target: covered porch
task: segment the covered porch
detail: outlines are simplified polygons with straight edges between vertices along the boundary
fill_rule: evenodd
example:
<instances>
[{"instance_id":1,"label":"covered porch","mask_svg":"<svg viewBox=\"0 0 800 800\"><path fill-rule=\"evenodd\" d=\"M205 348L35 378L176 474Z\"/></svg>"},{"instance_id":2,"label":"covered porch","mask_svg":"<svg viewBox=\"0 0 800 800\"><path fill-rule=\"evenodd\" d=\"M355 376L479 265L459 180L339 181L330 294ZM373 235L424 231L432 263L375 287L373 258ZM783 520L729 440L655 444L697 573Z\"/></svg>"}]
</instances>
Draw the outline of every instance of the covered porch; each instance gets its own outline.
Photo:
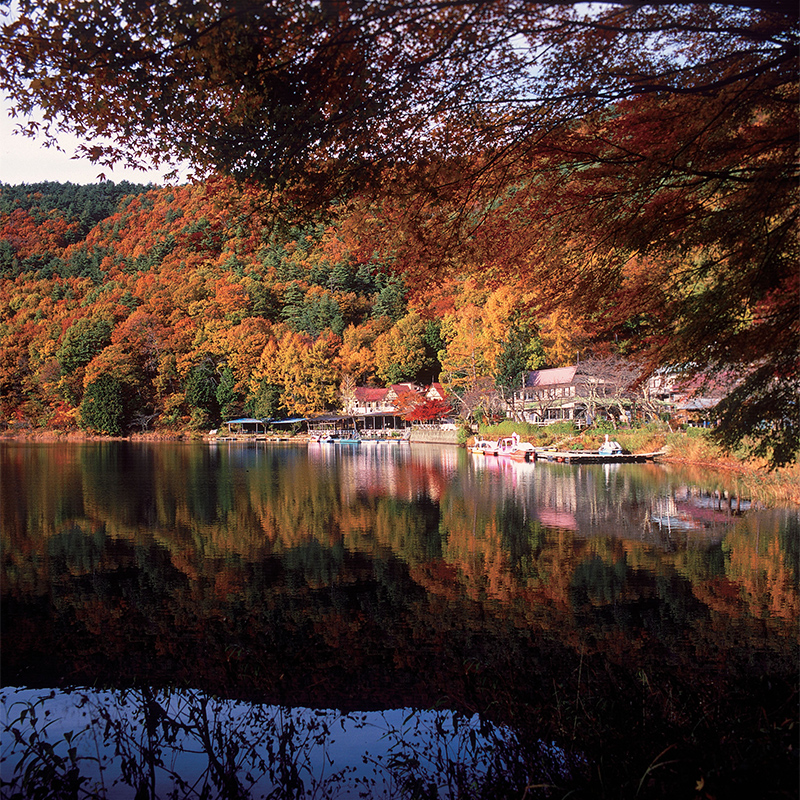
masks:
<instances>
[{"instance_id":1,"label":"covered porch","mask_svg":"<svg viewBox=\"0 0 800 800\"><path fill-rule=\"evenodd\" d=\"M266 435L266 426L264 420L253 418L239 418L237 419L229 420L222 423L221 428L217 430L217 435Z\"/></svg>"}]
</instances>

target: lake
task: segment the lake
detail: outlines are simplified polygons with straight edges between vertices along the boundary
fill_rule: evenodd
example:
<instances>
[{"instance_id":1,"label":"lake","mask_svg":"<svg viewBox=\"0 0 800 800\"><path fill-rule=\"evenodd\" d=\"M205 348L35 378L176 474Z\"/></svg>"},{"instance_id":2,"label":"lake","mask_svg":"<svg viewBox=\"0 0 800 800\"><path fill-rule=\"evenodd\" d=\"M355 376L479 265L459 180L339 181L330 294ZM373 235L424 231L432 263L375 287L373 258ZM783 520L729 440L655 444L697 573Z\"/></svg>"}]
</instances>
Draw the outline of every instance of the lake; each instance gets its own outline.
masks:
<instances>
[{"instance_id":1,"label":"lake","mask_svg":"<svg viewBox=\"0 0 800 800\"><path fill-rule=\"evenodd\" d=\"M2 796L137 797L791 797L797 794L798 568L800 529L796 510L752 507L733 476L658 464L604 465L520 464L451 447L410 444L143 443L123 442L0 444L0 521L2 525ZM36 787L58 787L36 796Z\"/></svg>"}]
</instances>

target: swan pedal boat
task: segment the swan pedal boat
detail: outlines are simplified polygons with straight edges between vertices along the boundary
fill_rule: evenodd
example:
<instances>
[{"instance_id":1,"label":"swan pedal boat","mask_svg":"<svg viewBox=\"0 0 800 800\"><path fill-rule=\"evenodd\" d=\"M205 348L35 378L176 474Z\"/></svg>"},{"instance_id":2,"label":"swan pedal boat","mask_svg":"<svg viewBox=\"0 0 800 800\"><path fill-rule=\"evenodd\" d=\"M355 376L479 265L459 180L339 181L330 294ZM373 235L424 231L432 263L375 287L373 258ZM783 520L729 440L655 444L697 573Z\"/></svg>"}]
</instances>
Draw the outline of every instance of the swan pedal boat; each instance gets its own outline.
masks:
<instances>
[{"instance_id":1,"label":"swan pedal boat","mask_svg":"<svg viewBox=\"0 0 800 800\"><path fill-rule=\"evenodd\" d=\"M498 440L497 444L498 448L497 455L510 458L517 461L527 461L534 460L535 456L534 448L532 444L525 442L521 442L519 435L514 432L511 437L502 438Z\"/></svg>"}]
</instances>

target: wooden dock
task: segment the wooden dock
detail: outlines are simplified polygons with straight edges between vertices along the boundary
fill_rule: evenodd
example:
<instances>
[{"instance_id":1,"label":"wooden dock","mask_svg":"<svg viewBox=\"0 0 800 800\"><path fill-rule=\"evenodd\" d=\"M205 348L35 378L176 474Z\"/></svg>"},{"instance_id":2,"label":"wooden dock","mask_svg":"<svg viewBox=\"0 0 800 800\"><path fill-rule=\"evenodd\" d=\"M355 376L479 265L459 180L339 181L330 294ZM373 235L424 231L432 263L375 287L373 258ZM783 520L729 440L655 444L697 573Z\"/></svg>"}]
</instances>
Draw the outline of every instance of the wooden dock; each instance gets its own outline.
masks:
<instances>
[{"instance_id":1,"label":"wooden dock","mask_svg":"<svg viewBox=\"0 0 800 800\"><path fill-rule=\"evenodd\" d=\"M572 464L634 463L641 463L654 460L658 456L666 455L666 451L659 451L647 453L639 453L615 455L603 455L595 451L561 451L536 448L534 460Z\"/></svg>"}]
</instances>

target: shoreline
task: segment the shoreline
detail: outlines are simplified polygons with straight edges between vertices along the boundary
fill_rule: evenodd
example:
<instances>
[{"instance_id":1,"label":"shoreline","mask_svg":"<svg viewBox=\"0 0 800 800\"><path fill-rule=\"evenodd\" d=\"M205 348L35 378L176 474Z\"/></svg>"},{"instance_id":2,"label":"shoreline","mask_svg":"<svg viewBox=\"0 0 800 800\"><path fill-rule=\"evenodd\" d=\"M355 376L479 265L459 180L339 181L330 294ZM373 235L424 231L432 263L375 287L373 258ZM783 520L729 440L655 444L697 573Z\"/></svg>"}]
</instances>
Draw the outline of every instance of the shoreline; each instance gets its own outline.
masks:
<instances>
[{"instance_id":1,"label":"shoreline","mask_svg":"<svg viewBox=\"0 0 800 800\"><path fill-rule=\"evenodd\" d=\"M101 434L91 434L79 429L60 430L50 429L28 429L12 431L8 430L0 431L0 441L21 441L40 442L63 441L73 442L92 441L201 441L206 437L202 434L183 431L174 431L134 433L124 436L117 436Z\"/></svg>"},{"instance_id":2,"label":"shoreline","mask_svg":"<svg viewBox=\"0 0 800 800\"><path fill-rule=\"evenodd\" d=\"M95 441L125 441L138 442L178 441L193 442L208 441L216 438L200 432L183 430L159 431L149 431L121 436L88 433L80 429L59 430L55 429L28 429L12 431L8 429L0 432L0 442L9 441L49 442L53 441L72 442ZM680 455L665 452L657 457L659 462L683 464L690 466L705 467L746 474L764 473L763 468L728 458L718 460L710 459L690 459ZM291 436L275 436L260 437L259 441L268 441L276 439L291 441L307 441L310 437L306 434L298 434Z\"/></svg>"},{"instance_id":3,"label":"shoreline","mask_svg":"<svg viewBox=\"0 0 800 800\"><path fill-rule=\"evenodd\" d=\"M770 472L762 466L748 464L728 457L719 460L706 458L692 459L678 453L659 455L656 463L674 464L694 468L708 469L738 477L744 482L754 500L776 506L785 505L800 506L800 469L797 464ZM60 430L54 429L7 429L0 432L0 442L56 443L109 442L155 443L159 442L190 443L209 441L208 433L182 430L149 431L121 436L91 434L79 429ZM306 442L309 436L301 434L286 438L280 437L282 441Z\"/></svg>"},{"instance_id":4,"label":"shoreline","mask_svg":"<svg viewBox=\"0 0 800 800\"><path fill-rule=\"evenodd\" d=\"M79 429L60 430L52 429L28 429L11 431L11 430L0 431L0 441L18 441L41 442L125 441L138 442L178 441L191 442L209 441L211 437L206 433L176 430L168 431L149 431L121 436L88 433ZM692 460L676 454L663 453L658 456L658 462L682 464L699 467L705 467L744 474L764 473L764 469L728 458L719 460L707 459ZM309 437L305 433L291 436L279 436L281 440L307 441ZM266 441L276 438L268 435Z\"/></svg>"}]
</instances>

